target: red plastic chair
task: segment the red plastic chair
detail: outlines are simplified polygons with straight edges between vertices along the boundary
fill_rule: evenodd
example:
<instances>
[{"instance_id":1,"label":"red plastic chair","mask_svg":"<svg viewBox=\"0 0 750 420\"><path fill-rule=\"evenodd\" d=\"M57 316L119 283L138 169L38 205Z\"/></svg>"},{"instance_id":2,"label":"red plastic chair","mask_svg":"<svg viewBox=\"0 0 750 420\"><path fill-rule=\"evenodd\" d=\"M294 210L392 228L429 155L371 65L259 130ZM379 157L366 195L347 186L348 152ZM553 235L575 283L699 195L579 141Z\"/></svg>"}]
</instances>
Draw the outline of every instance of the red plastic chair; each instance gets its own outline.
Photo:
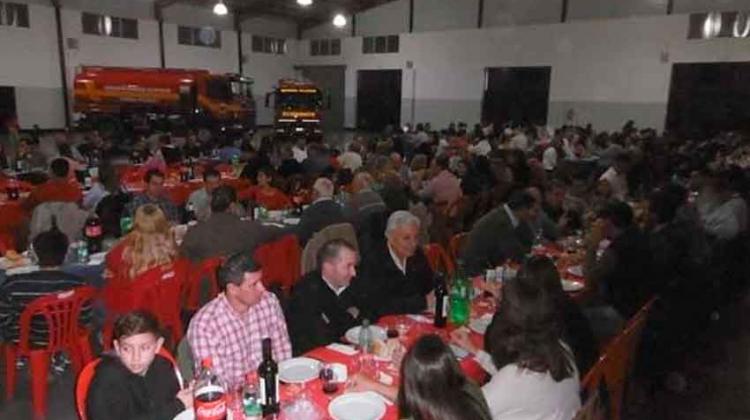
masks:
<instances>
[{"instance_id":1,"label":"red plastic chair","mask_svg":"<svg viewBox=\"0 0 750 420\"><path fill-rule=\"evenodd\" d=\"M197 311L201 305L200 298L201 286L203 283L203 279L208 279L209 285L209 293L208 300L212 299L219 294L219 290L217 276L217 270L225 260L225 257L221 256L206 259L199 263L197 267L193 267L188 275L187 282L185 289L185 308L190 311Z\"/></svg>"},{"instance_id":2,"label":"red plastic chair","mask_svg":"<svg viewBox=\"0 0 750 420\"><path fill-rule=\"evenodd\" d=\"M180 310L182 306L182 301L183 291L187 283L187 277L189 270L189 261L182 259L176 261L172 264L162 269L160 278L156 285L147 291L144 300L144 307L156 316L162 327L170 331L170 341L176 346L182 338L183 334L183 325L180 314Z\"/></svg>"},{"instance_id":3,"label":"red plastic chair","mask_svg":"<svg viewBox=\"0 0 750 420\"><path fill-rule=\"evenodd\" d=\"M85 365L78 377L75 390L75 395L76 409L80 420L87 420L86 411L86 403L88 392L96 370L96 368L102 359L98 358ZM175 369L176 375L182 388L183 382L175 359L163 346L157 354L165 358L171 362Z\"/></svg>"},{"instance_id":4,"label":"red plastic chair","mask_svg":"<svg viewBox=\"0 0 750 420\"><path fill-rule=\"evenodd\" d=\"M456 234L451 237L449 245L450 252L453 259L454 263L460 258L468 239L468 232L462 232Z\"/></svg>"},{"instance_id":5,"label":"red plastic chair","mask_svg":"<svg viewBox=\"0 0 750 420\"><path fill-rule=\"evenodd\" d=\"M437 243L431 243L424 246L424 252L433 271L436 272L441 271L450 276L454 273L455 267L450 257L443 247Z\"/></svg>"},{"instance_id":6,"label":"red plastic chair","mask_svg":"<svg viewBox=\"0 0 750 420\"><path fill-rule=\"evenodd\" d=\"M33 300L22 312L20 320L20 336L18 344L5 344L6 399L10 400L15 393L16 377L16 361L19 356L28 357L31 371L31 390L34 418L44 418L47 410L47 380L51 354L64 350L70 357L76 375L93 357L89 341L89 331L79 324L80 315L84 304L93 300L97 292L93 287L85 286L63 292L46 295ZM48 343L42 347L33 347L30 341L31 321L36 316L44 318L48 328Z\"/></svg>"},{"instance_id":7,"label":"red plastic chair","mask_svg":"<svg viewBox=\"0 0 750 420\"><path fill-rule=\"evenodd\" d=\"M286 235L275 241L261 246L256 249L254 256L263 268L263 282L266 287L270 287L278 284L284 292L288 293L300 277L301 256L302 252L296 235Z\"/></svg>"},{"instance_id":8,"label":"red plastic chair","mask_svg":"<svg viewBox=\"0 0 750 420\"><path fill-rule=\"evenodd\" d=\"M610 405L609 410L611 414L610 419L617 420L621 418L626 388L635 363L636 353L638 349L643 330L649 314L657 298L655 297L647 302L628 322L623 331L608 344L602 356L586 375L582 382L582 386L591 396L597 389L600 382L604 379L610 398Z\"/></svg>"}]
</instances>

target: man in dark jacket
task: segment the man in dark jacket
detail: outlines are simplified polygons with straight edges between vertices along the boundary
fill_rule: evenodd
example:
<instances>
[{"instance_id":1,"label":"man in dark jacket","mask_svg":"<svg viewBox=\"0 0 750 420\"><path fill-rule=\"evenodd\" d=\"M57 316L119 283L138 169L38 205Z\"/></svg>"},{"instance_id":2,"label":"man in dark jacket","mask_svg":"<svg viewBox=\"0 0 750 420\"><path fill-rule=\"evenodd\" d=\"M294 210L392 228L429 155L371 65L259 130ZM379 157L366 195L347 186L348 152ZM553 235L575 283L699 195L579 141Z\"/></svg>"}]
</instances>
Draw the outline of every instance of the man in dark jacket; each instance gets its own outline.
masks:
<instances>
[{"instance_id":1,"label":"man in dark jacket","mask_svg":"<svg viewBox=\"0 0 750 420\"><path fill-rule=\"evenodd\" d=\"M349 328L359 324L363 314L357 297L349 286L356 273L357 253L352 244L340 239L335 239L324 244L318 252L318 269L307 274L293 289L287 312L288 326L294 354L302 354L314 348L339 340Z\"/></svg>"},{"instance_id":2,"label":"man in dark jacket","mask_svg":"<svg viewBox=\"0 0 750 420\"><path fill-rule=\"evenodd\" d=\"M296 226L294 230L298 237L300 246L304 247L309 240L317 232L330 225L346 222L341 206L333 200L334 186L332 181L327 178L318 178L313 185L313 201L311 205L305 209L301 216L300 223Z\"/></svg>"},{"instance_id":3,"label":"man in dark jacket","mask_svg":"<svg viewBox=\"0 0 750 420\"><path fill-rule=\"evenodd\" d=\"M418 313L434 306L433 273L425 256L418 243L420 223L417 217L406 211L396 211L389 217L385 234L386 241L369 252L360 268L360 275L355 281L353 286L365 301L366 310L372 318L392 314Z\"/></svg>"}]
</instances>

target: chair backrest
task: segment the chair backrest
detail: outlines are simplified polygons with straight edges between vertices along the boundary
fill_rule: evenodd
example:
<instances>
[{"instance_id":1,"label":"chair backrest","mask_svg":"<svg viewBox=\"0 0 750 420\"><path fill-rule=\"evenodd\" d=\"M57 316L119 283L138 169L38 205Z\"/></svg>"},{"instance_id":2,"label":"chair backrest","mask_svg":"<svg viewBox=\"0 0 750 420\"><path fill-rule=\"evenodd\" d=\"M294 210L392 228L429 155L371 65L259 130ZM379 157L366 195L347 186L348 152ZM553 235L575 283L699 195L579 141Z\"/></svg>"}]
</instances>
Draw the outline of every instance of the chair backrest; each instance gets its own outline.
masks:
<instances>
[{"instance_id":1,"label":"chair backrest","mask_svg":"<svg viewBox=\"0 0 750 420\"><path fill-rule=\"evenodd\" d=\"M603 403L599 392L597 391L590 394L577 413L573 420L605 420L607 417L606 409Z\"/></svg>"},{"instance_id":2,"label":"chair backrest","mask_svg":"<svg viewBox=\"0 0 750 420\"><path fill-rule=\"evenodd\" d=\"M189 262L183 259L179 259L168 265L162 266L159 273L160 277L154 286L147 290L144 299L144 307L155 315L163 326L173 326L176 324L181 327L180 312L182 305L182 301L183 291L187 282L187 274L189 270Z\"/></svg>"},{"instance_id":3,"label":"chair backrest","mask_svg":"<svg viewBox=\"0 0 750 420\"><path fill-rule=\"evenodd\" d=\"M461 255L468 239L468 232L462 232L456 234L451 237L449 245L451 256L454 262L461 258Z\"/></svg>"},{"instance_id":4,"label":"chair backrest","mask_svg":"<svg viewBox=\"0 0 750 420\"><path fill-rule=\"evenodd\" d=\"M431 243L424 246L424 252L433 271L434 272L442 272L448 275L452 275L455 269L453 262L443 247L437 243Z\"/></svg>"},{"instance_id":5,"label":"chair backrest","mask_svg":"<svg viewBox=\"0 0 750 420\"><path fill-rule=\"evenodd\" d=\"M28 354L30 346L31 320L36 316L44 318L48 329L48 342L44 350L53 352L64 349L70 344L78 341L80 330L79 322L81 311L85 303L92 301L96 295L96 289L89 286L82 286L66 291L49 294L35 299L27 305L21 314L20 321L20 333L19 346L22 354Z\"/></svg>"},{"instance_id":6,"label":"chair backrest","mask_svg":"<svg viewBox=\"0 0 750 420\"><path fill-rule=\"evenodd\" d=\"M86 404L88 392L96 370L96 368L101 361L101 359L99 358L92 361L85 366L80 373L77 379L75 390L75 394L76 410L80 420L87 420L86 411ZM162 347L157 354L170 361L175 368L175 373L177 377L180 388L182 388L184 384L181 373L177 368L177 364L173 356L163 347Z\"/></svg>"},{"instance_id":7,"label":"chair backrest","mask_svg":"<svg viewBox=\"0 0 750 420\"><path fill-rule=\"evenodd\" d=\"M197 310L201 304L201 286L204 279L208 279L208 301L219 294L219 290L217 276L217 271L226 258L223 256L218 256L205 259L199 263L197 268L191 269L184 289L186 297L185 302L185 307L191 310Z\"/></svg>"},{"instance_id":8,"label":"chair backrest","mask_svg":"<svg viewBox=\"0 0 750 420\"><path fill-rule=\"evenodd\" d=\"M270 243L264 244L256 249L254 255L263 268L263 282L268 287L275 285L280 286L284 291L288 291L300 277L300 262L302 253L296 235L283 235L280 239Z\"/></svg>"},{"instance_id":9,"label":"chair backrest","mask_svg":"<svg viewBox=\"0 0 750 420\"><path fill-rule=\"evenodd\" d=\"M301 262L301 275L303 276L309 272L317 269L317 255L320 248L327 242L334 239L343 239L350 243L358 250L358 243L356 233L352 224L348 223L340 223L328 226L318 232L316 232L306 245L302 253Z\"/></svg>"}]
</instances>

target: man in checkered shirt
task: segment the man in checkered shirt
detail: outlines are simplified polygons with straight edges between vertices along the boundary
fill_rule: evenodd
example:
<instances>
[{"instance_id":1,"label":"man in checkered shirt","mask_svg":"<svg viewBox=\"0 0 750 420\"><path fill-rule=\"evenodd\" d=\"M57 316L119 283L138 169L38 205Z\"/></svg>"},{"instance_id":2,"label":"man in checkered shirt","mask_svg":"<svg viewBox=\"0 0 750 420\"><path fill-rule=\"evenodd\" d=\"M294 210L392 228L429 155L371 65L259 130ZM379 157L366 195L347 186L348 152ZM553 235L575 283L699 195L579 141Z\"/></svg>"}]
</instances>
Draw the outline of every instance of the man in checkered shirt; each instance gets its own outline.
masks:
<instances>
[{"instance_id":1,"label":"man in checkered shirt","mask_svg":"<svg viewBox=\"0 0 750 420\"><path fill-rule=\"evenodd\" d=\"M261 341L267 337L271 337L273 357L277 362L290 358L292 354L291 347L284 316L276 296L265 289L262 283L262 268L248 253L240 253L231 257L218 269L217 278L222 293L199 310L190 322L187 335L196 368L204 358L211 358L214 371L231 389L243 383L246 374L255 371L262 360Z\"/></svg>"}]
</instances>

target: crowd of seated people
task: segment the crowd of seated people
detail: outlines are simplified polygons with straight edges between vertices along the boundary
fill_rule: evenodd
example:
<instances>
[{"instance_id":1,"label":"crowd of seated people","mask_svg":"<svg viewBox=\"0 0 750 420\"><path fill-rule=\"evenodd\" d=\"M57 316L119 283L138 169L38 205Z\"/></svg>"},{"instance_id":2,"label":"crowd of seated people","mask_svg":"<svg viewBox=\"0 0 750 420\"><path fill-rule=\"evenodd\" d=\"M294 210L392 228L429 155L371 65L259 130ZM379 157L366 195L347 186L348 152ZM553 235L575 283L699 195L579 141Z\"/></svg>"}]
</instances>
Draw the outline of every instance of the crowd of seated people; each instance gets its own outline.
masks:
<instances>
[{"instance_id":1,"label":"crowd of seated people","mask_svg":"<svg viewBox=\"0 0 750 420\"><path fill-rule=\"evenodd\" d=\"M146 314L127 314L132 309L129 297L146 271L185 259L197 265L220 256L223 260L217 272L219 295L203 303L186 325L186 346L196 367L201 359L211 356L216 372L227 384L238 385L261 361L261 338L270 337L277 362L339 340L345 331L367 319L372 322L389 315L424 313L435 307L434 272L423 250L427 243L440 243L447 249L454 234L465 233L465 246L455 256L462 269L473 276L510 262L521 265L517 278L506 283L481 350L459 331L451 340L483 359L491 380L478 389L458 371L452 355L437 337L422 338L404 357L399 389L379 388L370 378L358 377L359 386L370 387L397 400L403 417L428 418L439 408L444 413L475 413L472 419L571 418L579 407L579 380L598 358L598 344L614 336L650 297L659 294L658 316L644 345L657 380L682 369L681 357L691 341L728 299L735 299L745 286L748 215L746 171L750 147L741 135L723 134L700 141L636 129L631 122L615 133L596 133L592 127L507 127L497 131L491 123L470 129L461 123L436 131L421 123L414 130L388 130L384 135L356 137L348 145L329 145L301 140L290 145L268 138L213 136L208 130L138 136L132 143L93 131L22 140L10 161L27 163L13 168L41 168L45 178L19 204L30 215L46 203L63 202L100 216L104 234L112 240L104 264L105 312L124 316L114 326L116 356L103 363L97 378L112 389L124 386L119 402L104 394L90 400L91 419L111 402L126 414L158 409L167 413L192 404L173 384L133 381L145 365L163 363L152 355L133 362L124 351L129 340L144 339L154 354L161 345L160 335ZM71 220L57 217L32 237L39 271L11 276L0 285L0 321L4 340L13 340L19 314L30 299L18 297L18 289L32 297L87 283L65 270ZM286 235L294 235L301 248L319 246L313 255L316 267L287 290L271 292L263 277L264 265L253 251ZM560 276L551 260L529 256L535 245L577 235L581 240L583 274L589 298L574 302L561 288ZM182 203L168 193L168 173L176 166L200 163L204 167L196 187ZM440 363L440 375L428 379L464 391L451 397L423 392L418 376L425 364ZM298 224L280 228L253 220L256 207L297 213ZM128 191L118 170L127 159L142 163L143 191ZM99 174L88 189L70 176L72 166L97 167ZM355 238L312 239L329 227L350 223ZM241 189L226 183L220 169L228 167L244 183ZM192 211L196 220L177 238L174 228ZM122 218L132 218L132 230L123 232ZM31 237L15 238L19 253Z\"/></svg>"}]
</instances>

